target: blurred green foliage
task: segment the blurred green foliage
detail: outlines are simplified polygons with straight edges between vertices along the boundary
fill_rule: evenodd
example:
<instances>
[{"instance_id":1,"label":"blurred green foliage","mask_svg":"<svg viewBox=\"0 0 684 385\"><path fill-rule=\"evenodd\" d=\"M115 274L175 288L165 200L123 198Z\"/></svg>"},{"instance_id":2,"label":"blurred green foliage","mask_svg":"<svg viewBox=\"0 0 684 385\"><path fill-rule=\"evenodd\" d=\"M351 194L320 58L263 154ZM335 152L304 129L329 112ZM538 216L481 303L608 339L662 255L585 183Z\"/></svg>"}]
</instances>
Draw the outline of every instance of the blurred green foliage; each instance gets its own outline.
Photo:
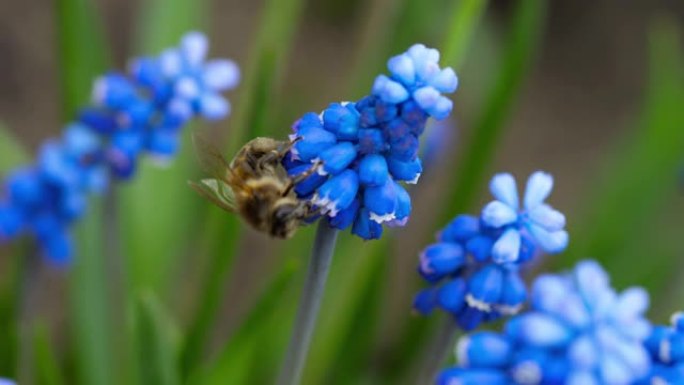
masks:
<instances>
[{"instance_id":1,"label":"blurred green foliage","mask_svg":"<svg viewBox=\"0 0 684 385\"><path fill-rule=\"evenodd\" d=\"M190 146L191 127L187 130L182 153L170 168L160 169L144 161L135 182L117 188L107 197L91 200L89 214L78 229L78 254L69 278L68 348L57 347L44 324L36 323L32 345L37 384L150 384L159 385L272 384L288 340L312 233L308 228L275 250L256 300L225 340L214 340L221 312L235 300L224 295L237 257L246 255L240 221L202 203L184 183L198 173ZM653 291L655 299L681 304L684 294L668 291L667 283L684 270L677 230L656 225L676 201L684 144L684 67L680 27L667 18L654 19L650 40L649 81L639 123L605 160L605 167L596 172L596 182L583 198L584 213L569 216L572 250L552 261L553 267L566 267L577 258L596 257L612 272L619 286L639 282ZM387 283L397 234L390 232L380 241L365 243L344 234L338 247L305 375L305 384L411 384L436 326L435 320L406 317L396 321L398 334L386 340L379 337L388 319L384 314L391 296ZM335 22L359 21L348 76L346 100L365 94L388 57L419 41L442 48L444 62L460 70L487 24L489 2L482 0L382 0L346 2L329 0L314 8ZM458 145L458 162L446 186L446 198L420 236L432 234L454 215L470 210L491 171L491 164L544 33L547 3L542 0L518 0L505 32L496 36L499 60L469 130L469 140ZM243 81L234 101L234 112L220 136L229 155L247 140L258 135L280 136L287 130L283 117L298 116L297 102L316 95L297 98L281 93L299 27L306 10L304 0L266 0L242 69ZM87 0L59 0L56 8L64 113L68 120L85 101L93 78L104 71L110 54L95 4ZM152 54L173 43L188 29L205 29L211 4L206 0L145 0L139 10L134 45L136 54ZM23 273L19 263L0 292L0 369L12 375L16 370L16 299L13 294ZM30 160L21 143L0 126L0 174ZM404 284L417 288L418 278Z\"/></svg>"}]
</instances>

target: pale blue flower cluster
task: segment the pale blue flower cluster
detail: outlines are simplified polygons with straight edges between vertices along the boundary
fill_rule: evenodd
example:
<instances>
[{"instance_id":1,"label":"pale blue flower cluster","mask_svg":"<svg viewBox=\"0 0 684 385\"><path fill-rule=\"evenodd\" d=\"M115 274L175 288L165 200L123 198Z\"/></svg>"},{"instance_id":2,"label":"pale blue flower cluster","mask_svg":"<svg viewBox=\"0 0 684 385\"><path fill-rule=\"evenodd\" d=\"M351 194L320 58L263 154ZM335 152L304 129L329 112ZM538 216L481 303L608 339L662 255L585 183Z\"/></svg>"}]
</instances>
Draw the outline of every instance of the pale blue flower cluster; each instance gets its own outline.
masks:
<instances>
[{"instance_id":1,"label":"pale blue flower cluster","mask_svg":"<svg viewBox=\"0 0 684 385\"><path fill-rule=\"evenodd\" d=\"M520 275L520 270L532 260L539 250L549 253L559 253L567 247L568 235L564 229L566 217L544 202L553 188L553 179L548 173L535 172L528 179L522 207L519 202L515 179L509 174L498 174L491 180L490 189L496 200L485 206L480 217L461 215L448 224L438 236L438 242L427 247L420 255L419 272L432 286L420 292L414 302L414 307L423 314L429 314L436 306L453 315L462 328L470 330L484 322L496 319L503 315L516 314L527 299L527 289Z\"/></svg>"},{"instance_id":2,"label":"pale blue flower cluster","mask_svg":"<svg viewBox=\"0 0 684 385\"><path fill-rule=\"evenodd\" d=\"M0 193L0 242L8 241L25 232L35 235L44 255L57 264L67 263L73 252L68 228L86 211L88 194L101 192L106 189L111 176L122 179L132 178L141 155L149 154L157 161L170 161L178 150L181 130L191 118L201 116L210 120L221 119L229 113L231 107L219 92L234 88L239 81L239 72L236 64L229 60L205 61L208 48L208 40L202 33L190 32L183 37L178 47L167 50L157 57L135 59L131 63L128 74L110 73L98 79L93 88L92 104L81 111L76 121L68 124L61 138L49 140L41 147L35 164L17 169L8 176Z\"/></svg>"},{"instance_id":3,"label":"pale blue flower cluster","mask_svg":"<svg viewBox=\"0 0 684 385\"><path fill-rule=\"evenodd\" d=\"M643 317L649 305L648 294L642 288L630 288L618 294L610 285L609 277L599 264L593 261L582 261L567 275L541 275L533 285L530 310L509 320L503 333L481 332L462 338L457 347L458 365L441 373L437 381L438 385L551 385L555 384L578 385L625 385L636 384L647 377L651 369L651 360L644 344L651 331L651 324Z\"/></svg>"},{"instance_id":4,"label":"pale blue flower cluster","mask_svg":"<svg viewBox=\"0 0 684 385\"><path fill-rule=\"evenodd\" d=\"M417 43L404 53L388 60L389 76L381 75L376 78L370 95L356 102L333 103L320 114L308 113L294 124L291 139L294 144L283 164L291 175L300 175L315 166L317 172L297 185L296 192L300 198L310 200L327 218L331 226L341 230L351 227L351 232L364 239L375 239L381 236L384 224L402 227L408 220L411 210L411 200L407 190L398 182L417 183L422 171L421 161L418 156L419 138L423 132L428 118L445 119L452 111L452 102L442 94L453 93L457 87L457 78L452 68L439 68L439 52Z\"/></svg>"}]
</instances>

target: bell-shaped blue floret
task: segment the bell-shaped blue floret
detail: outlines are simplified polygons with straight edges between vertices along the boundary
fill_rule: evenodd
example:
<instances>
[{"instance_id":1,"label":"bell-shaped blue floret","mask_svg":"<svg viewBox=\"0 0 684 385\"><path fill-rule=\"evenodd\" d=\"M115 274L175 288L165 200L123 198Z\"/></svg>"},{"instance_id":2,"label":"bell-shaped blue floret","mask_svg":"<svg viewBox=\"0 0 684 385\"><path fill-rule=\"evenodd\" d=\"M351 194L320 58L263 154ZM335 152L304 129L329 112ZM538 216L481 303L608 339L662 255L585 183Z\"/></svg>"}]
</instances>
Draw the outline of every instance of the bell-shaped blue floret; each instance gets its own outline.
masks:
<instances>
[{"instance_id":1,"label":"bell-shaped blue floret","mask_svg":"<svg viewBox=\"0 0 684 385\"><path fill-rule=\"evenodd\" d=\"M324 150L319 154L318 158L322 163L321 167L317 171L323 175L329 174L336 175L345 170L356 159L357 153L355 146L349 142L341 142Z\"/></svg>"},{"instance_id":2,"label":"bell-shaped blue floret","mask_svg":"<svg viewBox=\"0 0 684 385\"><path fill-rule=\"evenodd\" d=\"M390 156L387 160L389 170L395 180L401 181L405 181L410 184L416 184L421 176L423 169L421 160L417 157L410 161L403 161Z\"/></svg>"},{"instance_id":3,"label":"bell-shaped blue floret","mask_svg":"<svg viewBox=\"0 0 684 385\"><path fill-rule=\"evenodd\" d=\"M381 186L385 184L389 177L388 165L385 157L377 154L370 154L361 159L359 166L359 179L361 183L367 186Z\"/></svg>"},{"instance_id":4,"label":"bell-shaped blue floret","mask_svg":"<svg viewBox=\"0 0 684 385\"><path fill-rule=\"evenodd\" d=\"M468 283L468 288L469 294L467 298L469 306L473 307L485 312L489 312L493 311L492 305L498 303L502 295L504 280L504 275L501 268L493 264L489 264L481 268L470 277Z\"/></svg>"},{"instance_id":5,"label":"bell-shaped blue floret","mask_svg":"<svg viewBox=\"0 0 684 385\"><path fill-rule=\"evenodd\" d=\"M351 205L337 213L334 217L330 217L328 221L331 227L341 230L345 229L352 225L354 221L358 214L361 205L359 199L354 199Z\"/></svg>"},{"instance_id":6,"label":"bell-shaped blue floret","mask_svg":"<svg viewBox=\"0 0 684 385\"><path fill-rule=\"evenodd\" d=\"M352 104L343 105L339 103L332 103L323 113L323 120L325 129L336 134L337 138L341 140L353 140L357 139L358 135L360 115Z\"/></svg>"},{"instance_id":7,"label":"bell-shaped blue floret","mask_svg":"<svg viewBox=\"0 0 684 385\"><path fill-rule=\"evenodd\" d=\"M382 100L388 103L395 103L395 104L403 102L409 98L409 93L403 85L391 79L384 75L379 75L375 81L371 92Z\"/></svg>"},{"instance_id":8,"label":"bell-shaped blue floret","mask_svg":"<svg viewBox=\"0 0 684 385\"><path fill-rule=\"evenodd\" d=\"M299 197L308 196L321 186L329 177L322 175L316 172L312 172L308 177L296 184L295 191ZM288 169L288 176L294 177L310 171L313 166L309 163L305 163Z\"/></svg>"},{"instance_id":9,"label":"bell-shaped blue floret","mask_svg":"<svg viewBox=\"0 0 684 385\"><path fill-rule=\"evenodd\" d=\"M441 286L438 290L437 297L437 301L440 307L446 311L455 314L461 310L465 304L465 298L467 291L467 284L461 279L454 279Z\"/></svg>"},{"instance_id":10,"label":"bell-shaped blue floret","mask_svg":"<svg viewBox=\"0 0 684 385\"><path fill-rule=\"evenodd\" d=\"M323 208L324 212L328 213L329 216L334 217L341 211L350 206L354 200L359 187L359 183L357 173L351 170L345 170L338 175L334 176L324 183L318 190L312 199L312 201L315 205Z\"/></svg>"},{"instance_id":11,"label":"bell-shaped blue floret","mask_svg":"<svg viewBox=\"0 0 684 385\"><path fill-rule=\"evenodd\" d=\"M300 126L295 135L295 136L298 141L294 144L291 151L295 158L296 159L307 162L319 156L320 153L328 148L332 147L337 141L337 140L334 134L320 127L313 125L306 125L304 126Z\"/></svg>"},{"instance_id":12,"label":"bell-shaped blue floret","mask_svg":"<svg viewBox=\"0 0 684 385\"><path fill-rule=\"evenodd\" d=\"M434 277L442 277L453 273L463 266L466 261L466 256L462 247L458 244L441 242L433 244L429 246L420 253L420 270L423 275Z\"/></svg>"},{"instance_id":13,"label":"bell-shaped blue floret","mask_svg":"<svg viewBox=\"0 0 684 385\"><path fill-rule=\"evenodd\" d=\"M389 177L384 184L380 186L370 186L365 189L364 193L363 202L364 206L368 209L372 220L378 223L390 221L396 218L397 194L396 184Z\"/></svg>"},{"instance_id":14,"label":"bell-shaped blue floret","mask_svg":"<svg viewBox=\"0 0 684 385\"><path fill-rule=\"evenodd\" d=\"M368 154L379 153L383 152L387 149L388 145L383 136L382 131L372 128L367 129L360 129L358 133L358 141L359 153L364 154Z\"/></svg>"},{"instance_id":15,"label":"bell-shaped blue floret","mask_svg":"<svg viewBox=\"0 0 684 385\"><path fill-rule=\"evenodd\" d=\"M388 226L393 227L402 227L406 225L410 216L412 209L411 198L408 192L404 187L395 182L395 189L397 193L395 216L395 218L387 223Z\"/></svg>"},{"instance_id":16,"label":"bell-shaped blue floret","mask_svg":"<svg viewBox=\"0 0 684 385\"><path fill-rule=\"evenodd\" d=\"M456 242L463 243L480 234L479 218L469 215L459 215L450 222L438 235L439 240L449 242Z\"/></svg>"},{"instance_id":17,"label":"bell-shaped blue floret","mask_svg":"<svg viewBox=\"0 0 684 385\"><path fill-rule=\"evenodd\" d=\"M511 344L502 336L498 334L489 332L478 332L460 339L457 346L458 364L476 367L502 367L506 365L510 362L512 350Z\"/></svg>"},{"instance_id":18,"label":"bell-shaped blue floret","mask_svg":"<svg viewBox=\"0 0 684 385\"><path fill-rule=\"evenodd\" d=\"M352 233L366 240L379 239L382 235L383 229L382 225L371 219L371 214L367 208L362 208L359 212L356 218L352 228Z\"/></svg>"}]
</instances>

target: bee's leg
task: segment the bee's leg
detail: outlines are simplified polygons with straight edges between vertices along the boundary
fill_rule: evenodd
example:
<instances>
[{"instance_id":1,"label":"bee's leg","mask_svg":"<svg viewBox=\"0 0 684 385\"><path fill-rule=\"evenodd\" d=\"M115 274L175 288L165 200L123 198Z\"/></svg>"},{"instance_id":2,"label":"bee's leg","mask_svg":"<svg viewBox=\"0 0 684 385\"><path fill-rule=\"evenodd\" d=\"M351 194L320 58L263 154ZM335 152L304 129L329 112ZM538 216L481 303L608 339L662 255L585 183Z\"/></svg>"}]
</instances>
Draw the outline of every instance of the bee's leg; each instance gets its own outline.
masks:
<instances>
[{"instance_id":1,"label":"bee's leg","mask_svg":"<svg viewBox=\"0 0 684 385\"><path fill-rule=\"evenodd\" d=\"M283 196L287 196L296 185L309 177L318 170L322 163L322 162L318 161L313 163L311 167L302 173L296 175L291 178L287 187L283 192Z\"/></svg>"}]
</instances>

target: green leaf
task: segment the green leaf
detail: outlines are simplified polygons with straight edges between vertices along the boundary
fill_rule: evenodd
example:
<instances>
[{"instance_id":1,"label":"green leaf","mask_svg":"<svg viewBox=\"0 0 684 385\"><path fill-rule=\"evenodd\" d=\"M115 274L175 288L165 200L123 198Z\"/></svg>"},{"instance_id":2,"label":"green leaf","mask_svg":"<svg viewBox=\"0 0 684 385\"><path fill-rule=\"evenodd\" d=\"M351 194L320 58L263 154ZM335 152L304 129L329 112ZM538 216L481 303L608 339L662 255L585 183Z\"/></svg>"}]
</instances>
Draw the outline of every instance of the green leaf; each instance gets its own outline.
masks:
<instances>
[{"instance_id":1,"label":"green leaf","mask_svg":"<svg viewBox=\"0 0 684 385\"><path fill-rule=\"evenodd\" d=\"M677 190L681 188L680 180L682 167L684 163L684 111L681 104L684 99L684 54L682 50L681 33L674 21L669 19L655 19L650 37L650 52L648 85L640 122L616 147L609 155L598 175L587 198L586 212L577 220L569 219L570 247L567 254L558 258L557 263L565 266L581 258L593 257L601 261L613 277L614 284L619 287L637 283L651 289L667 290L669 279L681 265L675 248L668 251L665 244L675 242L681 244L681 235L669 231L671 240L664 238L669 230L660 225L664 213L672 213L677 204Z\"/></svg>"},{"instance_id":2,"label":"green leaf","mask_svg":"<svg viewBox=\"0 0 684 385\"><path fill-rule=\"evenodd\" d=\"M102 23L95 10L93 2L86 0L57 0L57 20L59 47L58 51L60 60L60 78L62 85L63 115L67 121L72 119L75 115L76 111L88 101L93 80L106 70L106 65L109 61L109 50L103 35Z\"/></svg>"},{"instance_id":3,"label":"green leaf","mask_svg":"<svg viewBox=\"0 0 684 385\"><path fill-rule=\"evenodd\" d=\"M65 384L63 373L61 373L60 364L50 338L49 331L45 325L39 324L35 326L34 335L34 344L35 364L37 384L44 385L61 385Z\"/></svg>"},{"instance_id":4,"label":"green leaf","mask_svg":"<svg viewBox=\"0 0 684 385\"><path fill-rule=\"evenodd\" d=\"M177 327L156 296L151 292L144 292L139 296L136 307L135 320L135 326L137 346L138 380L140 384L151 385L179 385L181 381L177 365L177 356L179 344L179 333Z\"/></svg>"},{"instance_id":5,"label":"green leaf","mask_svg":"<svg viewBox=\"0 0 684 385\"><path fill-rule=\"evenodd\" d=\"M19 139L4 125L0 122L0 154L3 154L0 158L0 175L6 175L18 166L27 165L31 162L31 157L26 149Z\"/></svg>"}]
</instances>

